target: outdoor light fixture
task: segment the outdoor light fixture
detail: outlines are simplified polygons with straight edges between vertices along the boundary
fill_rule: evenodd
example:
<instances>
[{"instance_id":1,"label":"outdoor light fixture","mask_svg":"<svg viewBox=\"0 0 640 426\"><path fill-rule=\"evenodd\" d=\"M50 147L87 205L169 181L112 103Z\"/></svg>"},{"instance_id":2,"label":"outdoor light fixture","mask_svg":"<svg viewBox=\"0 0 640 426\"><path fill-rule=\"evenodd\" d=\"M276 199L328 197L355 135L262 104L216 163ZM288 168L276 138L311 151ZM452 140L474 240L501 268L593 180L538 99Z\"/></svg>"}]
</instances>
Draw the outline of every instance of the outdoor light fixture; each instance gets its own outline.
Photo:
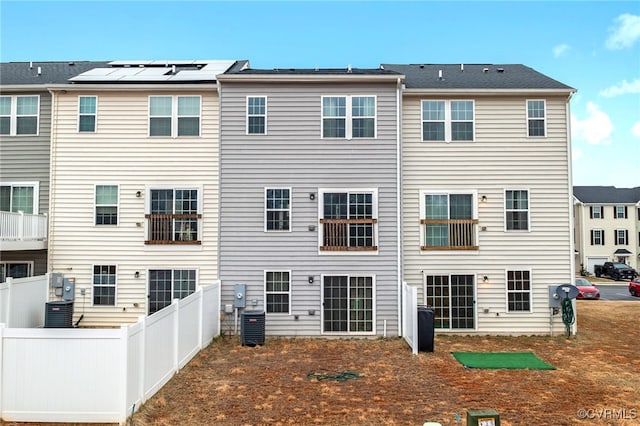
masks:
<instances>
[{"instance_id":1,"label":"outdoor light fixture","mask_svg":"<svg viewBox=\"0 0 640 426\"><path fill-rule=\"evenodd\" d=\"M314 282L314 277L312 276L308 276L308 280L309 284L313 284Z\"/></svg>"},{"instance_id":2,"label":"outdoor light fixture","mask_svg":"<svg viewBox=\"0 0 640 426\"><path fill-rule=\"evenodd\" d=\"M313 193L309 193L309 199L313 201L314 199L315 201L316 194L312 192Z\"/></svg>"},{"instance_id":3,"label":"outdoor light fixture","mask_svg":"<svg viewBox=\"0 0 640 426\"><path fill-rule=\"evenodd\" d=\"M487 198L486 195L482 195L481 200L479 200L483 203L487 202Z\"/></svg>"},{"instance_id":4,"label":"outdoor light fixture","mask_svg":"<svg viewBox=\"0 0 640 426\"><path fill-rule=\"evenodd\" d=\"M140 274L139 271L136 271L134 275L135 278L139 278Z\"/></svg>"},{"instance_id":5,"label":"outdoor light fixture","mask_svg":"<svg viewBox=\"0 0 640 426\"><path fill-rule=\"evenodd\" d=\"M486 276L483 276L483 282L486 283L489 281L488 276L484 275Z\"/></svg>"},{"instance_id":6,"label":"outdoor light fixture","mask_svg":"<svg viewBox=\"0 0 640 426\"><path fill-rule=\"evenodd\" d=\"M139 198L140 198L142 194L141 191L137 191L136 193L136 197Z\"/></svg>"}]
</instances>

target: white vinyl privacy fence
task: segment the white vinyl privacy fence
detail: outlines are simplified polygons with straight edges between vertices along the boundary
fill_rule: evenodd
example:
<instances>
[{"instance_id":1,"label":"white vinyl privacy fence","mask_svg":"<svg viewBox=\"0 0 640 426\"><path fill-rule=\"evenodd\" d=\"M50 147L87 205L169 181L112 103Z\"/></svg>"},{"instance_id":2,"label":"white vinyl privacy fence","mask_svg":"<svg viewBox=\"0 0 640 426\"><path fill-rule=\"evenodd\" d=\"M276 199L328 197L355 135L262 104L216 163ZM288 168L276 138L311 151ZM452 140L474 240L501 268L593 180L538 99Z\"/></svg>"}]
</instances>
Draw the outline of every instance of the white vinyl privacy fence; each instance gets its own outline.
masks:
<instances>
[{"instance_id":1,"label":"white vinyl privacy fence","mask_svg":"<svg viewBox=\"0 0 640 426\"><path fill-rule=\"evenodd\" d=\"M92 422L113 422L122 423L143 403L152 396L181 368L214 338L220 335L219 309L220 305L220 281L212 285L200 287L195 293L147 317L141 317L137 323L123 326L118 329L48 328L9 328L0 323L0 418L5 421Z\"/></svg>"},{"instance_id":2,"label":"white vinyl privacy fence","mask_svg":"<svg viewBox=\"0 0 640 426\"><path fill-rule=\"evenodd\" d=\"M24 328L41 327L44 325L45 309L46 302L48 302L50 274L40 276L16 279L8 277L6 282L0 284L0 323L11 328Z\"/></svg>"},{"instance_id":3,"label":"white vinyl privacy fence","mask_svg":"<svg viewBox=\"0 0 640 426\"><path fill-rule=\"evenodd\" d=\"M402 282L402 323L403 337L412 349L413 354L418 354L418 318L417 289L416 287L409 286L406 282Z\"/></svg>"}]
</instances>

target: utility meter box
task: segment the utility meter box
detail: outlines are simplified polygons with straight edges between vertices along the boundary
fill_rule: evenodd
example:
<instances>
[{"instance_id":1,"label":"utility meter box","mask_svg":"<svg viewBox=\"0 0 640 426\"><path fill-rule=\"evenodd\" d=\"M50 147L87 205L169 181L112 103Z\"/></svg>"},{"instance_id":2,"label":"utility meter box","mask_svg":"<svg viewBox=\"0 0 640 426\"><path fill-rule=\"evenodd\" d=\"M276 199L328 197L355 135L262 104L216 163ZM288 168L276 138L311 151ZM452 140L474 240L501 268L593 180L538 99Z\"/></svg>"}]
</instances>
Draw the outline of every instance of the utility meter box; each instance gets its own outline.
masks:
<instances>
[{"instance_id":1,"label":"utility meter box","mask_svg":"<svg viewBox=\"0 0 640 426\"><path fill-rule=\"evenodd\" d=\"M75 278L64 278L63 281L62 296L64 301L73 301L75 297Z\"/></svg>"},{"instance_id":2,"label":"utility meter box","mask_svg":"<svg viewBox=\"0 0 640 426\"><path fill-rule=\"evenodd\" d=\"M550 285L548 286L549 292L549 307L552 308L560 308L561 306L561 299L562 295L558 294L557 291L557 285Z\"/></svg>"},{"instance_id":3,"label":"utility meter box","mask_svg":"<svg viewBox=\"0 0 640 426\"><path fill-rule=\"evenodd\" d=\"M487 409L483 410L467 410L467 426L500 426L500 416L495 410L491 409Z\"/></svg>"},{"instance_id":4,"label":"utility meter box","mask_svg":"<svg viewBox=\"0 0 640 426\"><path fill-rule=\"evenodd\" d=\"M234 284L234 297L233 308L246 308L246 284Z\"/></svg>"}]
</instances>

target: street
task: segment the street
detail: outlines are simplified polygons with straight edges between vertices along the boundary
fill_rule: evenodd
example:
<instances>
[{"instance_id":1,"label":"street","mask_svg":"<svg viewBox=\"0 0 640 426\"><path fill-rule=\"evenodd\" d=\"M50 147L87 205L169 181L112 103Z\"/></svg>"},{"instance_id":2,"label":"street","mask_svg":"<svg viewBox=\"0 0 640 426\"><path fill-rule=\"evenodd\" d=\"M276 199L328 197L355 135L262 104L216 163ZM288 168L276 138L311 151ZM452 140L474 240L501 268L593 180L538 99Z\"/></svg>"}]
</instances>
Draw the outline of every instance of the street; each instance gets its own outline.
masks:
<instances>
[{"instance_id":1,"label":"street","mask_svg":"<svg viewBox=\"0 0 640 426\"><path fill-rule=\"evenodd\" d=\"M601 296L600 300L632 301L640 301L640 297L632 297L628 290L628 283L622 284L609 284L595 283L600 292Z\"/></svg>"}]
</instances>

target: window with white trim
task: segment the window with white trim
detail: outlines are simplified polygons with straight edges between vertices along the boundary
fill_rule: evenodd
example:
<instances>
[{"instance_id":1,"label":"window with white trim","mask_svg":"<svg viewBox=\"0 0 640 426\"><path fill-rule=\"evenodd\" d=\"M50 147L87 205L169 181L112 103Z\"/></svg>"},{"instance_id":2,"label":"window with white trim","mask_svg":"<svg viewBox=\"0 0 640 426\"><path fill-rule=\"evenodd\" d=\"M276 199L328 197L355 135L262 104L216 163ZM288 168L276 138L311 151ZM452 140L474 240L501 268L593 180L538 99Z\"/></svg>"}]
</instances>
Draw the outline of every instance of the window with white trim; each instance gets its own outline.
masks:
<instances>
[{"instance_id":1,"label":"window with white trim","mask_svg":"<svg viewBox=\"0 0 640 426\"><path fill-rule=\"evenodd\" d=\"M5 282L7 277L16 278L24 278L33 276L33 262L9 261L0 262L0 282Z\"/></svg>"},{"instance_id":2,"label":"window with white trim","mask_svg":"<svg viewBox=\"0 0 640 426\"><path fill-rule=\"evenodd\" d=\"M528 136L533 137L544 137L546 134L546 109L545 100L527 100L527 118Z\"/></svg>"},{"instance_id":3,"label":"window with white trim","mask_svg":"<svg viewBox=\"0 0 640 426\"><path fill-rule=\"evenodd\" d=\"M247 134L266 134L266 97L262 96L258 97L247 97Z\"/></svg>"},{"instance_id":4,"label":"window with white trim","mask_svg":"<svg viewBox=\"0 0 640 426\"><path fill-rule=\"evenodd\" d=\"M291 288L290 281L290 271L265 271L265 278L266 309L266 313L281 313L290 314L290 292Z\"/></svg>"},{"instance_id":5,"label":"window with white trim","mask_svg":"<svg viewBox=\"0 0 640 426\"><path fill-rule=\"evenodd\" d=\"M376 138L376 96L322 96L322 138L342 138L346 139L367 138Z\"/></svg>"},{"instance_id":6,"label":"window with white trim","mask_svg":"<svg viewBox=\"0 0 640 426\"><path fill-rule=\"evenodd\" d=\"M291 190L288 188L266 188L265 193L265 231L290 231L290 215L291 211L290 202L290 196Z\"/></svg>"},{"instance_id":7,"label":"window with white trim","mask_svg":"<svg viewBox=\"0 0 640 426\"><path fill-rule=\"evenodd\" d=\"M322 291L323 295L323 332L328 333L374 333L374 276L327 275L323 277Z\"/></svg>"},{"instance_id":8,"label":"window with white trim","mask_svg":"<svg viewBox=\"0 0 640 426\"><path fill-rule=\"evenodd\" d=\"M603 245L605 244L604 235L604 230L600 229L592 229L590 232L590 237L591 245Z\"/></svg>"},{"instance_id":9,"label":"window with white trim","mask_svg":"<svg viewBox=\"0 0 640 426\"><path fill-rule=\"evenodd\" d=\"M93 306L115 306L116 292L116 265L94 265L93 270Z\"/></svg>"},{"instance_id":10,"label":"window with white trim","mask_svg":"<svg viewBox=\"0 0 640 426\"><path fill-rule=\"evenodd\" d=\"M37 135L39 127L39 103L40 99L39 95L17 95L13 96L0 96L0 135L16 136L19 135Z\"/></svg>"},{"instance_id":11,"label":"window with white trim","mask_svg":"<svg viewBox=\"0 0 640 426\"><path fill-rule=\"evenodd\" d=\"M149 96L149 136L156 136L179 137L190 136L200 136L200 130L201 102L201 96Z\"/></svg>"},{"instance_id":12,"label":"window with white trim","mask_svg":"<svg viewBox=\"0 0 640 426\"><path fill-rule=\"evenodd\" d=\"M474 106L474 101L470 100L421 100L422 126L422 141L472 141L475 139Z\"/></svg>"},{"instance_id":13,"label":"window with white trim","mask_svg":"<svg viewBox=\"0 0 640 426\"><path fill-rule=\"evenodd\" d=\"M0 185L0 211L18 212L22 212L26 214L37 214L38 190L38 184L22 183L4 183Z\"/></svg>"},{"instance_id":14,"label":"window with white trim","mask_svg":"<svg viewBox=\"0 0 640 426\"><path fill-rule=\"evenodd\" d=\"M95 185L95 225L118 225L118 185Z\"/></svg>"},{"instance_id":15,"label":"window with white trim","mask_svg":"<svg viewBox=\"0 0 640 426\"><path fill-rule=\"evenodd\" d=\"M519 230L524 231L529 230L529 197L528 190L505 190L505 227L507 231Z\"/></svg>"},{"instance_id":16,"label":"window with white trim","mask_svg":"<svg viewBox=\"0 0 640 426\"><path fill-rule=\"evenodd\" d=\"M150 315L170 305L173 299L181 299L195 292L196 288L197 276L195 269L155 269L149 271L149 301L148 314Z\"/></svg>"},{"instance_id":17,"label":"window with white trim","mask_svg":"<svg viewBox=\"0 0 640 426\"><path fill-rule=\"evenodd\" d=\"M96 132L97 102L97 96L78 96L78 132Z\"/></svg>"},{"instance_id":18,"label":"window with white trim","mask_svg":"<svg viewBox=\"0 0 640 426\"><path fill-rule=\"evenodd\" d=\"M199 230L202 221L200 191L195 188L167 188L165 189L151 189L149 196L149 212L145 216L147 220L147 239L144 244L201 244Z\"/></svg>"},{"instance_id":19,"label":"window with white trim","mask_svg":"<svg viewBox=\"0 0 640 426\"><path fill-rule=\"evenodd\" d=\"M626 219L628 218L627 211L627 206L622 205L618 205L613 207L614 211L614 218L617 219Z\"/></svg>"},{"instance_id":20,"label":"window with white trim","mask_svg":"<svg viewBox=\"0 0 640 426\"><path fill-rule=\"evenodd\" d=\"M475 195L468 193L437 193L421 192L421 215L422 237L421 250L477 250L477 228L478 220L476 216Z\"/></svg>"},{"instance_id":21,"label":"window with white trim","mask_svg":"<svg viewBox=\"0 0 640 426\"><path fill-rule=\"evenodd\" d=\"M603 206L599 205L600 206L590 206L590 218L593 219L604 219L604 213Z\"/></svg>"},{"instance_id":22,"label":"window with white trim","mask_svg":"<svg viewBox=\"0 0 640 426\"><path fill-rule=\"evenodd\" d=\"M615 229L616 241L616 245L628 245L628 230L624 229L617 229L616 231Z\"/></svg>"},{"instance_id":23,"label":"window with white trim","mask_svg":"<svg viewBox=\"0 0 640 426\"><path fill-rule=\"evenodd\" d=\"M524 270L511 270L507 272L507 308L508 312L531 312L531 275L530 271Z\"/></svg>"},{"instance_id":24,"label":"window with white trim","mask_svg":"<svg viewBox=\"0 0 640 426\"><path fill-rule=\"evenodd\" d=\"M321 191L322 208L320 222L320 251L377 251L377 191L327 191Z\"/></svg>"}]
</instances>

